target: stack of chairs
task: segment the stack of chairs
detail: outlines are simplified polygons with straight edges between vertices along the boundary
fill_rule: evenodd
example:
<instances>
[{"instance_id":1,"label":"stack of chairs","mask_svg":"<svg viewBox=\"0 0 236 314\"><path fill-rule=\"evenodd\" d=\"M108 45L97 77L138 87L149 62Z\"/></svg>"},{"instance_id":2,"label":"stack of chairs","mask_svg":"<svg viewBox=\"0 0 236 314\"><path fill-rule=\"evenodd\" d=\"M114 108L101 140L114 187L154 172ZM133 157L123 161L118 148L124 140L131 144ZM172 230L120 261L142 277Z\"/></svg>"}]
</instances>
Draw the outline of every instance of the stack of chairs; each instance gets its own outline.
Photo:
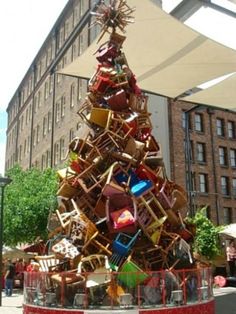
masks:
<instances>
[{"instance_id":1,"label":"stack of chairs","mask_svg":"<svg viewBox=\"0 0 236 314\"><path fill-rule=\"evenodd\" d=\"M55 211L59 226L54 232L50 230L52 252L60 259L70 258L75 267L85 259L95 255L106 255L113 270L120 271L129 263L144 271L148 270L171 269L181 264L181 253L174 259L176 249L186 251L189 258L189 267L193 266L194 262L191 255L191 243L194 237L184 220L187 206L187 198L186 191L167 176L160 146L152 133L151 113L148 112L148 97L138 87L134 73L130 69L122 48L125 36L118 34L115 27L110 34L109 40L98 49L97 54L98 63L97 68L88 85L88 92L83 104L77 113L88 131L85 138L80 138L79 134L70 143L68 149L68 167L58 170L59 186L57 196L59 200L59 208ZM128 248L126 252L120 252L117 248L118 241L120 246ZM70 246L59 246L63 239L70 243ZM148 254L143 254L146 246ZM62 199L64 205L62 209Z\"/></svg>"}]
</instances>

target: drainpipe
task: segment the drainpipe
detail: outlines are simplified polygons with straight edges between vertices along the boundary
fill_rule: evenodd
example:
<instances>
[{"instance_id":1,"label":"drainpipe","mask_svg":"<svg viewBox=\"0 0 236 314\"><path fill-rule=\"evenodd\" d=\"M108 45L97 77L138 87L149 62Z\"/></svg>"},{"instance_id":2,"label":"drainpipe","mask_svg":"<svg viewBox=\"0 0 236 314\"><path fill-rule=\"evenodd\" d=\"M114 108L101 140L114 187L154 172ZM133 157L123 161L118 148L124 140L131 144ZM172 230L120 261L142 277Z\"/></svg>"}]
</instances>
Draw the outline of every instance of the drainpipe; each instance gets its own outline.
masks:
<instances>
[{"instance_id":1,"label":"drainpipe","mask_svg":"<svg viewBox=\"0 0 236 314\"><path fill-rule=\"evenodd\" d=\"M216 165L214 148L215 148L214 134L213 130L212 115L214 114L214 110L209 108L207 110L209 118L210 131L211 141L211 147L212 163L214 182L214 187L215 201L216 213L216 217L217 225L221 224L220 223L219 210L219 196L217 182L217 178Z\"/></svg>"},{"instance_id":2,"label":"drainpipe","mask_svg":"<svg viewBox=\"0 0 236 314\"><path fill-rule=\"evenodd\" d=\"M201 107L201 105L197 105L184 112L185 114L185 123L186 121L185 130L185 146L186 144L185 152L185 156L186 176L186 185L189 203L190 213L190 217L193 217L194 213L193 192L192 171L191 163L192 165L191 156L191 144L190 140L189 123L189 119L190 113Z\"/></svg>"}]
</instances>

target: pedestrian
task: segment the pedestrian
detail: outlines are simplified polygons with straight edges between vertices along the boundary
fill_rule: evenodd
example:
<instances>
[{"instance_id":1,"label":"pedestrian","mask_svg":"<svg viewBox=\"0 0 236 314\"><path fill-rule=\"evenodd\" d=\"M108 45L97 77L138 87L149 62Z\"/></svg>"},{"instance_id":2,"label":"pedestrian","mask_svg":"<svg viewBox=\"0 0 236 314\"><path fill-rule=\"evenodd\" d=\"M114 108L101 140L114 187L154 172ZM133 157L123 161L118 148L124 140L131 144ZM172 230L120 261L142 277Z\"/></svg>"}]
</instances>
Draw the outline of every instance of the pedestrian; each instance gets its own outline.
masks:
<instances>
[{"instance_id":1,"label":"pedestrian","mask_svg":"<svg viewBox=\"0 0 236 314\"><path fill-rule=\"evenodd\" d=\"M230 240L228 246L226 248L226 255L229 268L229 273L230 277L233 277L235 273L235 267L236 253L236 249L234 244L234 240Z\"/></svg>"},{"instance_id":2,"label":"pedestrian","mask_svg":"<svg viewBox=\"0 0 236 314\"><path fill-rule=\"evenodd\" d=\"M5 290L6 296L12 296L13 291L13 287L15 272L15 267L11 260L9 258L8 261L5 276Z\"/></svg>"}]
</instances>

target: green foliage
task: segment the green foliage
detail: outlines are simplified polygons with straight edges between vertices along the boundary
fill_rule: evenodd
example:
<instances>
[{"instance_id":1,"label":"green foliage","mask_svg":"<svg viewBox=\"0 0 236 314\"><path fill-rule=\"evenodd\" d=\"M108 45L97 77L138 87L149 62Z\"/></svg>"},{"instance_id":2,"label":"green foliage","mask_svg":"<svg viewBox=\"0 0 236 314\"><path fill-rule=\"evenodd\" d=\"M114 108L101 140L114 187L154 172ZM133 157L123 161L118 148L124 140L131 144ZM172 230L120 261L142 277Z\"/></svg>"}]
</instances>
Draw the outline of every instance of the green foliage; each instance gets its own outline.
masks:
<instances>
[{"instance_id":1,"label":"green foliage","mask_svg":"<svg viewBox=\"0 0 236 314\"><path fill-rule=\"evenodd\" d=\"M12 179L12 183L5 188L4 209L4 243L7 245L14 245L25 242L32 243L38 238L42 239L46 238L46 232L47 220L50 209L55 208L56 204L57 179L56 171L50 168L43 171L34 168L24 171L19 166L15 166L8 171L7 175Z\"/></svg>"},{"instance_id":2,"label":"green foliage","mask_svg":"<svg viewBox=\"0 0 236 314\"><path fill-rule=\"evenodd\" d=\"M218 226L215 226L206 216L206 211L207 207L203 207L203 208L198 210L194 217L191 220L189 217L189 221L195 224L196 228L196 234L194 244L194 249L196 252L210 260L214 259L220 252L219 232L222 228Z\"/></svg>"}]
</instances>

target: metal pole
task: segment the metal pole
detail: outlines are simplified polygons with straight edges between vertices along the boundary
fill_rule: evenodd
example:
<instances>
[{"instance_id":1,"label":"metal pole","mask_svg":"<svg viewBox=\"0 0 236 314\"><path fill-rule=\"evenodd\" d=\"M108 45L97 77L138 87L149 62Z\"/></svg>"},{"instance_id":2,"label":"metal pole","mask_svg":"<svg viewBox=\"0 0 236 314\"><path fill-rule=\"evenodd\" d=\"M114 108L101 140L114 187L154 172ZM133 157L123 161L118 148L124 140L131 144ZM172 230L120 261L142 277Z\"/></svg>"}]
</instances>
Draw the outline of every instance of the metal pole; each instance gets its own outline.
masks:
<instances>
[{"instance_id":1,"label":"metal pole","mask_svg":"<svg viewBox=\"0 0 236 314\"><path fill-rule=\"evenodd\" d=\"M186 111L185 114L185 123L186 121L185 128L185 137L186 153L185 151L187 166L187 172L186 176L187 182L187 191L189 203L190 213L190 217L193 217L193 210L192 193L193 189L192 184L191 162L191 146L190 142L189 123L189 111Z\"/></svg>"},{"instance_id":2,"label":"metal pole","mask_svg":"<svg viewBox=\"0 0 236 314\"><path fill-rule=\"evenodd\" d=\"M1 196L1 211L0 230L0 306L2 306L2 292L3 284L2 286L3 276L3 251L2 253L3 247L3 235L4 219L4 190L6 186L12 182L12 181L10 178L6 177L0 177Z\"/></svg>"},{"instance_id":3,"label":"metal pole","mask_svg":"<svg viewBox=\"0 0 236 314\"><path fill-rule=\"evenodd\" d=\"M3 215L4 197L4 186L1 186L1 213L0 230L0 306L2 306L2 294L3 284L2 286L3 278L3 256L2 252L3 246Z\"/></svg>"}]
</instances>

